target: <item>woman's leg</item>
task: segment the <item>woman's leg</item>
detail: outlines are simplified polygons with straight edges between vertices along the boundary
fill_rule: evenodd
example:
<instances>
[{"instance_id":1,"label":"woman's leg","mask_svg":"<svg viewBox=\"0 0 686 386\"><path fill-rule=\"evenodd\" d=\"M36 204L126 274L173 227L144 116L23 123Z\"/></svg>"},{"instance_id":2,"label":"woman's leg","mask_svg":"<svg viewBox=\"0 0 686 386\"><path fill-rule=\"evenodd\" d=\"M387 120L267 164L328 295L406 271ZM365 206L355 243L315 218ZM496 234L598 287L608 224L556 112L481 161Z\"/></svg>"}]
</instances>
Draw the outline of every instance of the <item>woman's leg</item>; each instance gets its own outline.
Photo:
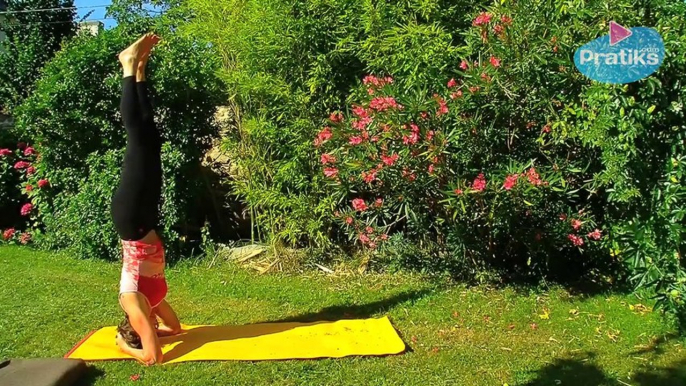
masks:
<instances>
[{"instance_id":1,"label":"woman's leg","mask_svg":"<svg viewBox=\"0 0 686 386\"><path fill-rule=\"evenodd\" d=\"M153 309L153 312L162 320L163 324L159 326L158 331L158 335L174 335L182 332L181 326L178 317L172 308L166 300L163 300L158 306Z\"/></svg>"},{"instance_id":2,"label":"woman's leg","mask_svg":"<svg viewBox=\"0 0 686 386\"><path fill-rule=\"evenodd\" d=\"M147 34L144 49L141 53L140 59L137 64L136 77L139 106L141 112L141 116L146 125L149 127L155 128L154 115L153 109L148 90L149 86L146 74L146 68L152 48L159 43L160 39L159 37L153 34Z\"/></svg>"},{"instance_id":3,"label":"woman's leg","mask_svg":"<svg viewBox=\"0 0 686 386\"><path fill-rule=\"evenodd\" d=\"M149 37L146 35L120 54L123 71L121 110L122 118L127 134L127 144L121 176L120 185L112 200L112 214L115 227L121 239L126 240L137 240L148 239L157 223L159 198L161 193L162 175L160 156L160 145L159 136L155 128L144 120L138 93L136 78L141 55L147 49Z\"/></svg>"}]
</instances>

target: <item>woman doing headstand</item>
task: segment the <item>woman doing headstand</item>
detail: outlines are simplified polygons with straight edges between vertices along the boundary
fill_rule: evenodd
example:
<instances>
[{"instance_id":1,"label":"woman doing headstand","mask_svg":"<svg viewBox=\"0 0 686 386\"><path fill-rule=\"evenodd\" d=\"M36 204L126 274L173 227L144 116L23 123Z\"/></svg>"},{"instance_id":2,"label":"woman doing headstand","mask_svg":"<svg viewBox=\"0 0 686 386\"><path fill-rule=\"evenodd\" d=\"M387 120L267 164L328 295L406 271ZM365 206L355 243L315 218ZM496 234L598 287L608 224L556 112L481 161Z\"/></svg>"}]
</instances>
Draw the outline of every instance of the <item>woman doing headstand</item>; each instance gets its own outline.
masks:
<instances>
[{"instance_id":1,"label":"woman doing headstand","mask_svg":"<svg viewBox=\"0 0 686 386\"><path fill-rule=\"evenodd\" d=\"M181 333L181 327L175 312L166 301L167 285L164 273L165 257L162 242L155 230L158 219L158 210L162 181L161 152L161 138L154 121L152 107L149 98L145 73L146 65L152 49L161 39L155 35L148 33L118 55L123 68L121 113L127 136L127 143L119 187L112 199L112 210L113 222L121 240L123 252L123 266L121 275L119 301L126 315L118 330L117 343L121 350L148 365L163 362L163 356L158 336Z\"/></svg>"}]
</instances>

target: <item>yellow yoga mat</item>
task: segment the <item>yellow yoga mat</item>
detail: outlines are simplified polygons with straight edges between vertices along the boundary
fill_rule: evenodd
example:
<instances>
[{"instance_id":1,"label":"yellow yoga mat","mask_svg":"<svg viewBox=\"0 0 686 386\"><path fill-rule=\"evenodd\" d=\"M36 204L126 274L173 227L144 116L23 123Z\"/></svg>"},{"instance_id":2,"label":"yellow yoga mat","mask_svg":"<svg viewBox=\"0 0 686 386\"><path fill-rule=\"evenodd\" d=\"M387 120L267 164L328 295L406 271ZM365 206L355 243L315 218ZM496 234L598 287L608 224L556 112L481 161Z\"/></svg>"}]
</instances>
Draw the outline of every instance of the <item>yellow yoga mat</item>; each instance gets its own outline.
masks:
<instances>
[{"instance_id":1,"label":"yellow yoga mat","mask_svg":"<svg viewBox=\"0 0 686 386\"><path fill-rule=\"evenodd\" d=\"M160 338L164 355L164 364L188 361L259 360L309 359L318 358L339 358L349 356L373 356L399 354L405 350L405 344L401 339L387 317L377 319L345 320L330 322L300 323L271 323L237 326L183 326L187 331L177 336ZM119 350L115 342L116 327L106 327L93 332L76 345L65 357L90 361L133 359Z\"/></svg>"}]
</instances>

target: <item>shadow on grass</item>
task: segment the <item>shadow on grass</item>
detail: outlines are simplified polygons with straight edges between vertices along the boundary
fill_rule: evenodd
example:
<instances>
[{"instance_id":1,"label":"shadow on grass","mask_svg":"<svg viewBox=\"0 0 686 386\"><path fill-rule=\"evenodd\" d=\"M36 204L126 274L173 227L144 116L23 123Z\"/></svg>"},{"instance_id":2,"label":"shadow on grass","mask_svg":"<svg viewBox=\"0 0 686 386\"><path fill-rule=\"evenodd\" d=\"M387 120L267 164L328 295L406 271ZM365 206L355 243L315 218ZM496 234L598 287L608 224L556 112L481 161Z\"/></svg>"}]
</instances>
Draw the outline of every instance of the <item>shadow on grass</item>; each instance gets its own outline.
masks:
<instances>
[{"instance_id":1,"label":"shadow on grass","mask_svg":"<svg viewBox=\"0 0 686 386\"><path fill-rule=\"evenodd\" d=\"M595 355L587 352L586 357L559 359L537 371L535 380L517 386L579 385L588 386L618 386L622 385L641 386L686 386L686 360L679 361L670 366L654 370L642 369L636 371L631 380L620 380L607 376L602 369L592 362Z\"/></svg>"},{"instance_id":2,"label":"shadow on grass","mask_svg":"<svg viewBox=\"0 0 686 386\"><path fill-rule=\"evenodd\" d=\"M294 316L271 321L268 323L295 322L307 322L330 321L345 319L349 319L368 318L380 313L389 311L400 304L419 300L433 291L426 289L425 290L409 291L398 294L386 299L359 305L338 305L326 307L318 311Z\"/></svg>"},{"instance_id":3,"label":"shadow on grass","mask_svg":"<svg viewBox=\"0 0 686 386\"><path fill-rule=\"evenodd\" d=\"M636 384L640 386L682 386L686 385L686 358L668 367L659 368L659 370L647 372L639 372L633 377Z\"/></svg>"},{"instance_id":4,"label":"shadow on grass","mask_svg":"<svg viewBox=\"0 0 686 386\"><path fill-rule=\"evenodd\" d=\"M95 384L97 380L106 373L104 371L89 364L83 374L75 384L75 386L91 386Z\"/></svg>"},{"instance_id":5,"label":"shadow on grass","mask_svg":"<svg viewBox=\"0 0 686 386\"><path fill-rule=\"evenodd\" d=\"M661 355L665 353L665 344L681 337L676 333L669 333L664 335L663 335L658 338L651 341L649 345L640 348L632 352L631 351L631 355L638 355L652 353L650 354Z\"/></svg>"},{"instance_id":6,"label":"shadow on grass","mask_svg":"<svg viewBox=\"0 0 686 386\"><path fill-rule=\"evenodd\" d=\"M164 355L166 360L176 359L204 345L212 342L234 340L274 334L300 327L300 323L312 323L316 324L348 319L362 319L371 317L382 312L386 312L400 304L410 301L415 301L427 295L430 290L404 292L383 300L359 305L343 305L326 307L317 312L304 314L282 319L241 326L209 326L196 328L190 331L174 337L162 338L163 344L178 341L182 342ZM409 347L406 342L406 351Z\"/></svg>"}]
</instances>

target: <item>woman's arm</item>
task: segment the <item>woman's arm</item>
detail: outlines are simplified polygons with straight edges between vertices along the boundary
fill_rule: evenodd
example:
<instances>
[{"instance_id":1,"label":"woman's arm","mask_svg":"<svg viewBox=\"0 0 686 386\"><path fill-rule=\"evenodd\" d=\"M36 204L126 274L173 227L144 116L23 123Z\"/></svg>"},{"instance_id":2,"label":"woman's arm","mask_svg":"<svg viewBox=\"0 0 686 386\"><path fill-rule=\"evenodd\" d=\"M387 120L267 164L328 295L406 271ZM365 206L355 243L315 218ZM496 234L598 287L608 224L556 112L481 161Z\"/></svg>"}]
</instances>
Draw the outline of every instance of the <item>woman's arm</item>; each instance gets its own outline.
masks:
<instances>
[{"instance_id":1,"label":"woman's arm","mask_svg":"<svg viewBox=\"0 0 686 386\"><path fill-rule=\"evenodd\" d=\"M142 350L134 349L127 346L130 352L125 353L133 356L148 365L158 363L162 363L163 357L161 346L158 339L155 327L152 323L150 317L151 311L146 300L138 293L131 293L129 294L122 294L121 302L123 307L129 318L131 325L141 339Z\"/></svg>"}]
</instances>

